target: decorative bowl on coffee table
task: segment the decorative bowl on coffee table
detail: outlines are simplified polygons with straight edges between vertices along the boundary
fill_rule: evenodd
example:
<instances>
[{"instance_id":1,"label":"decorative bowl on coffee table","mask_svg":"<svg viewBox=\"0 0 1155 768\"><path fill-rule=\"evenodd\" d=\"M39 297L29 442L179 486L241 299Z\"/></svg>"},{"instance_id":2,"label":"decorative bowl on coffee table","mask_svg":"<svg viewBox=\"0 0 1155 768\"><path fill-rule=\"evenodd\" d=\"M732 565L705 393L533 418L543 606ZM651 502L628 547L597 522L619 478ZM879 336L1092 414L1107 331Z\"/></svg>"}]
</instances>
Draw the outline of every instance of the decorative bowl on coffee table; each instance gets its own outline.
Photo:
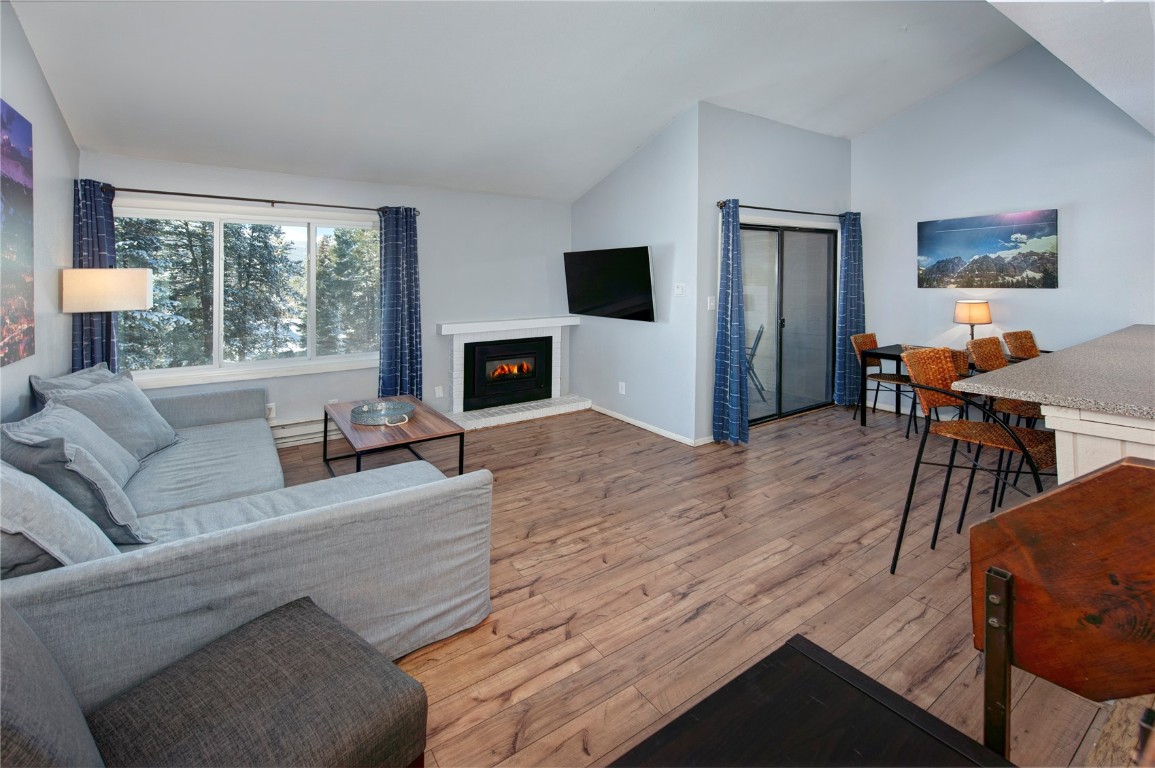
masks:
<instances>
[{"instance_id":1,"label":"decorative bowl on coffee table","mask_svg":"<svg viewBox=\"0 0 1155 768\"><path fill-rule=\"evenodd\" d=\"M414 405L410 403L394 401L385 401L354 406L350 413L350 419L353 424L372 426L397 426L408 422L409 414L414 410Z\"/></svg>"}]
</instances>

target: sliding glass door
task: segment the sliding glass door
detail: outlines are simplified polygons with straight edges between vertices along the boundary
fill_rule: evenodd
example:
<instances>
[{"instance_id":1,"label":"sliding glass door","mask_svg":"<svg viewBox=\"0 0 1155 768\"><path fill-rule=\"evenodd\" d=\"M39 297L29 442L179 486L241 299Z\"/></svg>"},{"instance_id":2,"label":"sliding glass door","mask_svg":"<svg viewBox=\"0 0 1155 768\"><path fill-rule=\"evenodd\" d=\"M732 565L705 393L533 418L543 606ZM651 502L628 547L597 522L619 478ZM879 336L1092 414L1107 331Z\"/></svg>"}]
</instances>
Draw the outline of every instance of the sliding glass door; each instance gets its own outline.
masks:
<instances>
[{"instance_id":1,"label":"sliding glass door","mask_svg":"<svg viewBox=\"0 0 1155 768\"><path fill-rule=\"evenodd\" d=\"M742 224L743 274L749 381L749 419L753 423L829 404L833 398L833 346L835 323L835 235L833 231Z\"/></svg>"}]
</instances>

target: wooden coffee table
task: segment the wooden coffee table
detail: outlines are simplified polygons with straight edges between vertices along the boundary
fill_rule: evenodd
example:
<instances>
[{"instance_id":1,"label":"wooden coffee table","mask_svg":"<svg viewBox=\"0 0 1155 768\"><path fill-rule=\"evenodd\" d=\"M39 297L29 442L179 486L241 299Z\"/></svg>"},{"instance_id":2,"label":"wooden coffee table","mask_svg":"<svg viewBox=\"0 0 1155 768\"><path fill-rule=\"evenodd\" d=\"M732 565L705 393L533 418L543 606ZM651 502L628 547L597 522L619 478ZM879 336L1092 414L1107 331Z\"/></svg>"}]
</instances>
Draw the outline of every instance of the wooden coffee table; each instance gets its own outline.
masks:
<instances>
[{"instance_id":1,"label":"wooden coffee table","mask_svg":"<svg viewBox=\"0 0 1155 768\"><path fill-rule=\"evenodd\" d=\"M322 458L330 476L335 476L331 462L355 457L357 473L362 470L362 456L405 447L418 458L424 460L413 446L419 443L456 436L459 440L458 457L458 474L464 474L464 428L410 395L393 397L371 399L326 405L324 411L324 430ZM408 422L395 426L373 426L354 424L350 418L351 409L357 405L378 403L386 401L398 401L413 404L414 410L409 414ZM352 448L352 453L330 457L328 451L329 425L331 419Z\"/></svg>"}]
</instances>

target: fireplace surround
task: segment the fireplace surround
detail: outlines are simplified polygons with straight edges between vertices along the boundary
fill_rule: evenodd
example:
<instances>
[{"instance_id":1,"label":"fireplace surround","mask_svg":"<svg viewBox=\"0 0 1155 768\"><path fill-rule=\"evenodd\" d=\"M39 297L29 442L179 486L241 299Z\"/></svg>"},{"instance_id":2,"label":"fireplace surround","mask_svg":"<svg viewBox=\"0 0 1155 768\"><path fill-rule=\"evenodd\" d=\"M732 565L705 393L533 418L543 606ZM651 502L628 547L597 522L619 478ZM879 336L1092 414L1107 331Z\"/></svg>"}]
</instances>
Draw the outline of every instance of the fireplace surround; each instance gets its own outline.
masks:
<instances>
[{"instance_id":1,"label":"fireplace surround","mask_svg":"<svg viewBox=\"0 0 1155 768\"><path fill-rule=\"evenodd\" d=\"M447 415L467 430L478 429L571 412L590 408L592 404L588 398L562 392L562 369L565 359L563 341L567 328L581 324L578 316L551 316L543 317L439 323L437 327L439 335L450 337L451 354L450 409ZM541 400L469 411L464 411L465 369L465 344L476 342L491 342L534 337L549 337L552 343L549 397Z\"/></svg>"}]
</instances>

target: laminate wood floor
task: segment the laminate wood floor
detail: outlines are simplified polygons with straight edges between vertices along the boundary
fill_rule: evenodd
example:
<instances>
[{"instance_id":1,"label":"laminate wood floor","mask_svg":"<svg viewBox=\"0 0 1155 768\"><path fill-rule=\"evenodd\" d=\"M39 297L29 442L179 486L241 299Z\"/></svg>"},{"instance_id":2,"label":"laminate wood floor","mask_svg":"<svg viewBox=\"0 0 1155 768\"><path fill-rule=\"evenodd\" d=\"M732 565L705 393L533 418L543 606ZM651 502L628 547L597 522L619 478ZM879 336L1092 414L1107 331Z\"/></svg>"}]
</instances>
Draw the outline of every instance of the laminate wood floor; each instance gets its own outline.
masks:
<instances>
[{"instance_id":1,"label":"laminate wood floor","mask_svg":"<svg viewBox=\"0 0 1155 768\"><path fill-rule=\"evenodd\" d=\"M466 471L488 467L494 474L491 587L493 613L483 624L410 654L397 663L425 685L429 698L427 766L602 766L715 690L798 632L964 732L981 739L981 656L971 645L967 535L953 532L963 488L955 484L938 549L928 547L943 474L933 468L919 484L897 575L887 572L917 441L903 439L904 421L880 412L862 429L846 409L832 408L753 428L749 445L688 447L595 412L587 411L466 433ZM1100 706L1016 670L1012 760L1023 765L1084 765L1106 718ZM288 484L326 477L318 443L280 451ZM450 475L456 468L456 439L422 446L422 453ZM983 479L967 518L985 518L990 481ZM367 467L413 459L402 451L365 459Z\"/></svg>"}]
</instances>

